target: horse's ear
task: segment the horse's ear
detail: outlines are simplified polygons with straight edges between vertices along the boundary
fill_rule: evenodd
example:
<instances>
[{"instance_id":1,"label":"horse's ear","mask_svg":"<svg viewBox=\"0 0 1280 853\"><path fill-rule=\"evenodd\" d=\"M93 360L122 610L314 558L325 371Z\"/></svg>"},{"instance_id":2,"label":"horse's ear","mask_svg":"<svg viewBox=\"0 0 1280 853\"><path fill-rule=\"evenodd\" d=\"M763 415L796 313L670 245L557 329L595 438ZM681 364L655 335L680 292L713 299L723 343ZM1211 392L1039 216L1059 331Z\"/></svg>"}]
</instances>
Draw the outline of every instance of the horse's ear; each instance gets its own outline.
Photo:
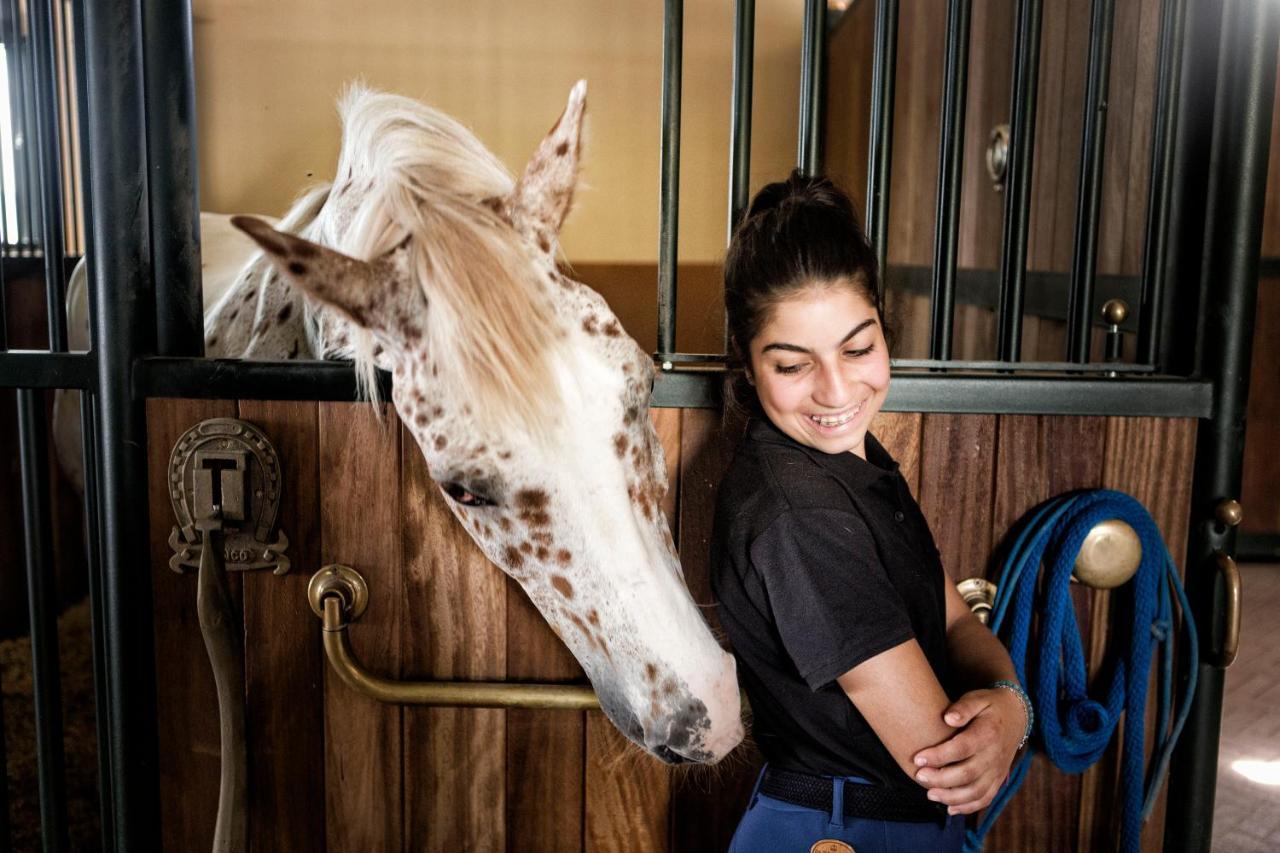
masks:
<instances>
[{"instance_id":1,"label":"horse's ear","mask_svg":"<svg viewBox=\"0 0 1280 853\"><path fill-rule=\"evenodd\" d=\"M578 175L581 134L585 106L586 80L579 80L570 93L568 103L562 115L543 140L527 165L509 200L508 209L514 226L523 232L545 251L549 251L570 209Z\"/></svg>"},{"instance_id":2,"label":"horse's ear","mask_svg":"<svg viewBox=\"0 0 1280 853\"><path fill-rule=\"evenodd\" d=\"M265 256L288 280L316 299L339 310L360 326L370 328L375 319L371 315L371 297L376 291L372 264L359 260L299 237L275 229L257 217L240 215L232 217L231 223L250 237L264 250Z\"/></svg>"}]
</instances>

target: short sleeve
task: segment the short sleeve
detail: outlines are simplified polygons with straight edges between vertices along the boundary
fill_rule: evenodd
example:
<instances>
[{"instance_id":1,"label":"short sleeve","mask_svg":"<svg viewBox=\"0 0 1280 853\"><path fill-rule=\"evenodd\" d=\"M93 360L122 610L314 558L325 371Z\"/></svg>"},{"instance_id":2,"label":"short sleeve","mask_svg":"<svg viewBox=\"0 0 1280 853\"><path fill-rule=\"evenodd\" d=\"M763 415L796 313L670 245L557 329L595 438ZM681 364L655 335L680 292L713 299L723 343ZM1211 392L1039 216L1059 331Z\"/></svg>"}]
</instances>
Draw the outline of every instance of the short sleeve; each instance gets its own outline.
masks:
<instances>
[{"instance_id":1,"label":"short sleeve","mask_svg":"<svg viewBox=\"0 0 1280 853\"><path fill-rule=\"evenodd\" d=\"M783 512L750 546L751 563L763 580L779 635L800 676L816 691L860 663L915 636L904 603L890 581L879 558L871 532L860 516L844 510L802 509Z\"/></svg>"}]
</instances>

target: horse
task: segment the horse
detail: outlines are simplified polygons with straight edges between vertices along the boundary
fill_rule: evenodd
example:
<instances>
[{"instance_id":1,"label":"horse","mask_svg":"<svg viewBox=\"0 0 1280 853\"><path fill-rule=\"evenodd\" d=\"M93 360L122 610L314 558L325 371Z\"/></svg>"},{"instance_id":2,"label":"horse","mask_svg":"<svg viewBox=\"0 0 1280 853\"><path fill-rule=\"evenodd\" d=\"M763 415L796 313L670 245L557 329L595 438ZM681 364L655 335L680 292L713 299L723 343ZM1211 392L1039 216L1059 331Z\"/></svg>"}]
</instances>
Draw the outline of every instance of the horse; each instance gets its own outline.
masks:
<instances>
[{"instance_id":1,"label":"horse","mask_svg":"<svg viewBox=\"0 0 1280 853\"><path fill-rule=\"evenodd\" d=\"M342 142L335 178L304 193L278 224L255 216L204 217L205 352L212 357L271 359L350 358L364 388L376 394L375 367L391 372L393 409L413 436L451 511L490 561L517 582L584 669L608 718L625 736L664 763L716 763L744 737L735 662L715 641L685 585L679 558L660 503L667 487L664 452L647 412L655 366L598 294L557 267L558 235L572 204L579 171L586 84L577 82L562 113L517 179L460 122L415 100L354 85L340 101ZM226 249L240 233L252 239Z\"/></svg>"}]
</instances>

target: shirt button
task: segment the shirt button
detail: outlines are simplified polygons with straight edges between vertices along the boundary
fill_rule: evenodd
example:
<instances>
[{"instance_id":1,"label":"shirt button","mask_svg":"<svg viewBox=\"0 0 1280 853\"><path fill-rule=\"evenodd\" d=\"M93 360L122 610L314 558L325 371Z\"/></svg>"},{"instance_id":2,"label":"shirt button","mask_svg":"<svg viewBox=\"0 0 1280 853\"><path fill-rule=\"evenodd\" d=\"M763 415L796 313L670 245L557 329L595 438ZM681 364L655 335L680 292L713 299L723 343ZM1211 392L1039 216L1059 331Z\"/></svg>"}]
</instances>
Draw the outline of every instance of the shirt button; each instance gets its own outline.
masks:
<instances>
[{"instance_id":1,"label":"shirt button","mask_svg":"<svg viewBox=\"0 0 1280 853\"><path fill-rule=\"evenodd\" d=\"M903 522L905 519L905 514L901 510L894 512L894 517L897 522Z\"/></svg>"}]
</instances>

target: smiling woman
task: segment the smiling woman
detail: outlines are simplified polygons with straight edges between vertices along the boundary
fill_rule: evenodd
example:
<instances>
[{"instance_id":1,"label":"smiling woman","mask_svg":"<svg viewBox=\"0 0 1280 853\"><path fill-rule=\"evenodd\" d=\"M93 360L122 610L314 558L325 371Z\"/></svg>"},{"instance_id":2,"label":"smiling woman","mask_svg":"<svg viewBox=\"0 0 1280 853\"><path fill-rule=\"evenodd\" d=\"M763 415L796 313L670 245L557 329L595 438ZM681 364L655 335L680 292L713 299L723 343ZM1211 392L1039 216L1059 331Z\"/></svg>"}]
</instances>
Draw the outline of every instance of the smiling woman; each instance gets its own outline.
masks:
<instances>
[{"instance_id":1,"label":"smiling woman","mask_svg":"<svg viewBox=\"0 0 1280 853\"><path fill-rule=\"evenodd\" d=\"M1029 726L1030 708L1003 647L972 615L948 580L927 522L892 458L868 430L890 385L888 342L879 308L876 262L847 197L828 180L795 174L760 191L735 236L726 261L726 305L734 364L728 397L752 416L717 496L711 582L753 712L754 737L766 761L730 850L816 849L824 839L862 851L960 850L965 815L985 807L1001 784Z\"/></svg>"}]
</instances>

